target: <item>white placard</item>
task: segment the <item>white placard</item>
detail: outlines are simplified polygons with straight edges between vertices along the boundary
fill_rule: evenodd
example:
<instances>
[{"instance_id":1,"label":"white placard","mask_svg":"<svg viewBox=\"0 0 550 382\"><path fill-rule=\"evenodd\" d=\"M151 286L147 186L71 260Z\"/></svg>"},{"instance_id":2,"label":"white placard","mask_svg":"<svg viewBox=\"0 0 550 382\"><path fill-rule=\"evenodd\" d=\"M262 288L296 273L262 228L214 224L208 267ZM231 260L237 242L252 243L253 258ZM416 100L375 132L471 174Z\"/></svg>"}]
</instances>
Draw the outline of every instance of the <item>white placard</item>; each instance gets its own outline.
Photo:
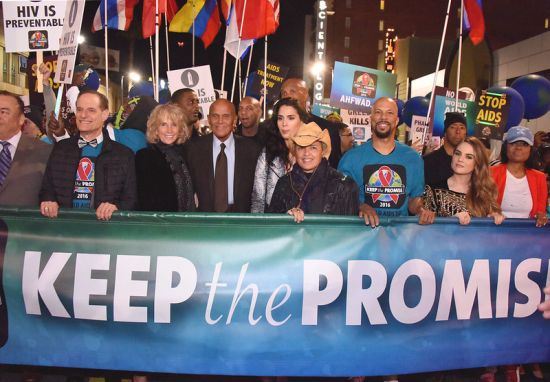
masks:
<instances>
[{"instance_id":1,"label":"white placard","mask_svg":"<svg viewBox=\"0 0 550 382\"><path fill-rule=\"evenodd\" d=\"M65 21L61 37L60 47L58 53L58 61L54 81L58 83L62 83L71 84L73 75L78 47L78 38L80 34L81 27L85 4L85 0L69 0L64 19Z\"/></svg>"},{"instance_id":2,"label":"white placard","mask_svg":"<svg viewBox=\"0 0 550 382\"><path fill-rule=\"evenodd\" d=\"M5 46L6 52L22 52L46 50L51 51L58 50L60 45L59 40L60 40L63 27L63 18L65 14L67 2L59 0L55 1L48 0L28 1L2 1L4 34L5 38Z\"/></svg>"},{"instance_id":3,"label":"white placard","mask_svg":"<svg viewBox=\"0 0 550 382\"><path fill-rule=\"evenodd\" d=\"M205 119L207 117L210 105L216 100L216 95L213 84L210 67L209 65L182 69L167 72L170 92L173 94L175 91L184 88L191 88L197 93L202 114Z\"/></svg>"},{"instance_id":4,"label":"white placard","mask_svg":"<svg viewBox=\"0 0 550 382\"><path fill-rule=\"evenodd\" d=\"M371 138L372 133L371 131L370 118L370 114L363 112L350 110L346 110L342 109L340 112L342 118L342 122L346 124L350 129L353 135L356 142L361 143L366 141Z\"/></svg>"}]
</instances>

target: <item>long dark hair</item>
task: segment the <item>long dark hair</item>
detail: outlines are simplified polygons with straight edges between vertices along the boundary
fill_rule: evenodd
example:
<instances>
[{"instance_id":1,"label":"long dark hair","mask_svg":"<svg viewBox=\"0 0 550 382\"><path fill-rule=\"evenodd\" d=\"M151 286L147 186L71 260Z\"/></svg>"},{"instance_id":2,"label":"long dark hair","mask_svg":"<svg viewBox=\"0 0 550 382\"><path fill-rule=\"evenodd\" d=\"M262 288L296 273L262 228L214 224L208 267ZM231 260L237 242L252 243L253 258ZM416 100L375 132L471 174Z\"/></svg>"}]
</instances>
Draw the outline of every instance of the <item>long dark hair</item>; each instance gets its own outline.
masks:
<instances>
[{"instance_id":1,"label":"long dark hair","mask_svg":"<svg viewBox=\"0 0 550 382\"><path fill-rule=\"evenodd\" d=\"M537 163L535 158L533 146L531 146L530 149L530 153L529 157L524 164L525 168L530 169L536 169L538 168ZM507 155L507 150L509 143L505 141L503 143L501 147L501 163L505 164L509 162L509 159Z\"/></svg>"},{"instance_id":2,"label":"long dark hair","mask_svg":"<svg viewBox=\"0 0 550 382\"><path fill-rule=\"evenodd\" d=\"M288 164L288 157L289 151L284 140L281 135L277 126L277 122L280 108L283 106L288 106L294 108L297 112L302 122L306 124L309 118L307 113L299 104L296 100L289 98L282 98L275 104L271 120L267 129L266 146L266 157L267 163L271 164L276 158L281 158L285 164Z\"/></svg>"}]
</instances>

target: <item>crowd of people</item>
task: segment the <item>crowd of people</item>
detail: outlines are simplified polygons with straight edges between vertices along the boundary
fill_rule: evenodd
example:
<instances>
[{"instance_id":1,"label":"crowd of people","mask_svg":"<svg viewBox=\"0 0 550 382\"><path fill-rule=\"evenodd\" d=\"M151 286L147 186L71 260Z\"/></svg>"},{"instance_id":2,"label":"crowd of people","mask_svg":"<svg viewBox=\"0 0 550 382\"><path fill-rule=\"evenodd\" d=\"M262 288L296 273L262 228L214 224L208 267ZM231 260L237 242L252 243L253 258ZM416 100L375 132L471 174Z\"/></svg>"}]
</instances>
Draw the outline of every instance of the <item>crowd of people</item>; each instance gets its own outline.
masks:
<instances>
[{"instance_id":1,"label":"crowd of people","mask_svg":"<svg viewBox=\"0 0 550 382\"><path fill-rule=\"evenodd\" d=\"M187 212L288 213L298 223L307 220L307 214L358 215L373 229L381 224L381 217L417 216L419 224L432 224L436 217L456 217L459 224L469 224L472 217L489 217L498 225L506 218L532 219L535 227L547 225L548 185L544 170L550 168L550 151L543 133L533 134L527 127L512 127L504 137L499 164L490 167L488 147L481 140L467 135L465 116L455 112L446 113L443 146L423 157L410 147L395 140L399 122L397 102L382 96L371 106L372 139L352 149L353 136L337 114L326 120L312 114L307 108L309 95L306 82L292 77L282 84L281 97L274 106L272 117L261 121L261 102L251 97L243 98L238 107L224 98L214 101L207 112L209 134L199 125L202 115L197 94L191 88L175 91L169 103L160 105L146 96L128 103L123 116L115 122L110 115L107 97L95 90L80 88L74 104L74 118L56 120L51 107L46 109L46 122L34 117L36 128L30 130L21 99L3 90L0 94L0 206L39 206L42 216L57 218L60 208L92 208L99 220L109 220L116 210ZM540 304L545 318L550 318L550 301ZM49 73L46 67L40 67L47 80Z\"/></svg>"}]
</instances>

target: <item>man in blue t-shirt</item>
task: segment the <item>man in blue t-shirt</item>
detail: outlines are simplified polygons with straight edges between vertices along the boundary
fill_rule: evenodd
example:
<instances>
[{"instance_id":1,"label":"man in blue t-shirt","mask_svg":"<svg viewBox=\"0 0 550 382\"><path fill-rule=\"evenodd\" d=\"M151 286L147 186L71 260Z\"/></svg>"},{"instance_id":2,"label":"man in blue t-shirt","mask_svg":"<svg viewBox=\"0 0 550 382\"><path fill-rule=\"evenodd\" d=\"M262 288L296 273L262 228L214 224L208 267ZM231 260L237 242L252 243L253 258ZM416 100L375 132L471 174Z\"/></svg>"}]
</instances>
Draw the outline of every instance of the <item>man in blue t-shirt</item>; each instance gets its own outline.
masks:
<instances>
[{"instance_id":1,"label":"man in blue t-shirt","mask_svg":"<svg viewBox=\"0 0 550 382\"><path fill-rule=\"evenodd\" d=\"M371 116L372 139L360 146L347 152L340 162L338 170L354 179L360 190L359 194L360 206L359 215L365 218L365 223L373 228L379 225L379 216L406 216L410 214L419 216L419 224L427 224L433 222L435 214L423 207L422 196L424 189L424 175L422 158L412 149L394 140L398 122L398 111L396 102L392 99L387 97L381 97L373 104Z\"/></svg>"}]
</instances>

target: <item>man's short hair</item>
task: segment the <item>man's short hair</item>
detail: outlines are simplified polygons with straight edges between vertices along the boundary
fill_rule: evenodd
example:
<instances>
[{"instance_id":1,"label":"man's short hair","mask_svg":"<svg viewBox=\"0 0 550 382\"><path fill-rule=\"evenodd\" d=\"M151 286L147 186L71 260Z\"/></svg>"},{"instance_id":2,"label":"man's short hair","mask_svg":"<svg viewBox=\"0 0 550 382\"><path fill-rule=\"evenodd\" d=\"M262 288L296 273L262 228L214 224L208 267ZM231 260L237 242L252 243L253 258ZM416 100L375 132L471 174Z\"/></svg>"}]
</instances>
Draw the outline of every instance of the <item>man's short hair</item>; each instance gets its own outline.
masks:
<instances>
[{"instance_id":1,"label":"man's short hair","mask_svg":"<svg viewBox=\"0 0 550 382\"><path fill-rule=\"evenodd\" d=\"M0 96L5 96L12 97L17 103L20 114L24 114L24 104L21 98L18 96L8 91L4 90L0 90Z\"/></svg>"},{"instance_id":2,"label":"man's short hair","mask_svg":"<svg viewBox=\"0 0 550 382\"><path fill-rule=\"evenodd\" d=\"M454 123L461 123L466 126L467 124L466 119L463 113L457 112L448 112L445 114L444 127L444 131L446 131L448 127Z\"/></svg>"},{"instance_id":3,"label":"man's short hair","mask_svg":"<svg viewBox=\"0 0 550 382\"><path fill-rule=\"evenodd\" d=\"M191 92L195 92L195 90L190 88L183 88L175 91L171 96L171 102L174 103L178 103L181 98L186 94Z\"/></svg>"},{"instance_id":4,"label":"man's short hair","mask_svg":"<svg viewBox=\"0 0 550 382\"><path fill-rule=\"evenodd\" d=\"M78 102L78 100L82 95L86 94L90 94L98 96L100 101L100 109L103 110L108 110L109 106L109 102L107 97L103 94L95 90L89 89L88 89L80 91L77 97L76 102Z\"/></svg>"}]
</instances>

